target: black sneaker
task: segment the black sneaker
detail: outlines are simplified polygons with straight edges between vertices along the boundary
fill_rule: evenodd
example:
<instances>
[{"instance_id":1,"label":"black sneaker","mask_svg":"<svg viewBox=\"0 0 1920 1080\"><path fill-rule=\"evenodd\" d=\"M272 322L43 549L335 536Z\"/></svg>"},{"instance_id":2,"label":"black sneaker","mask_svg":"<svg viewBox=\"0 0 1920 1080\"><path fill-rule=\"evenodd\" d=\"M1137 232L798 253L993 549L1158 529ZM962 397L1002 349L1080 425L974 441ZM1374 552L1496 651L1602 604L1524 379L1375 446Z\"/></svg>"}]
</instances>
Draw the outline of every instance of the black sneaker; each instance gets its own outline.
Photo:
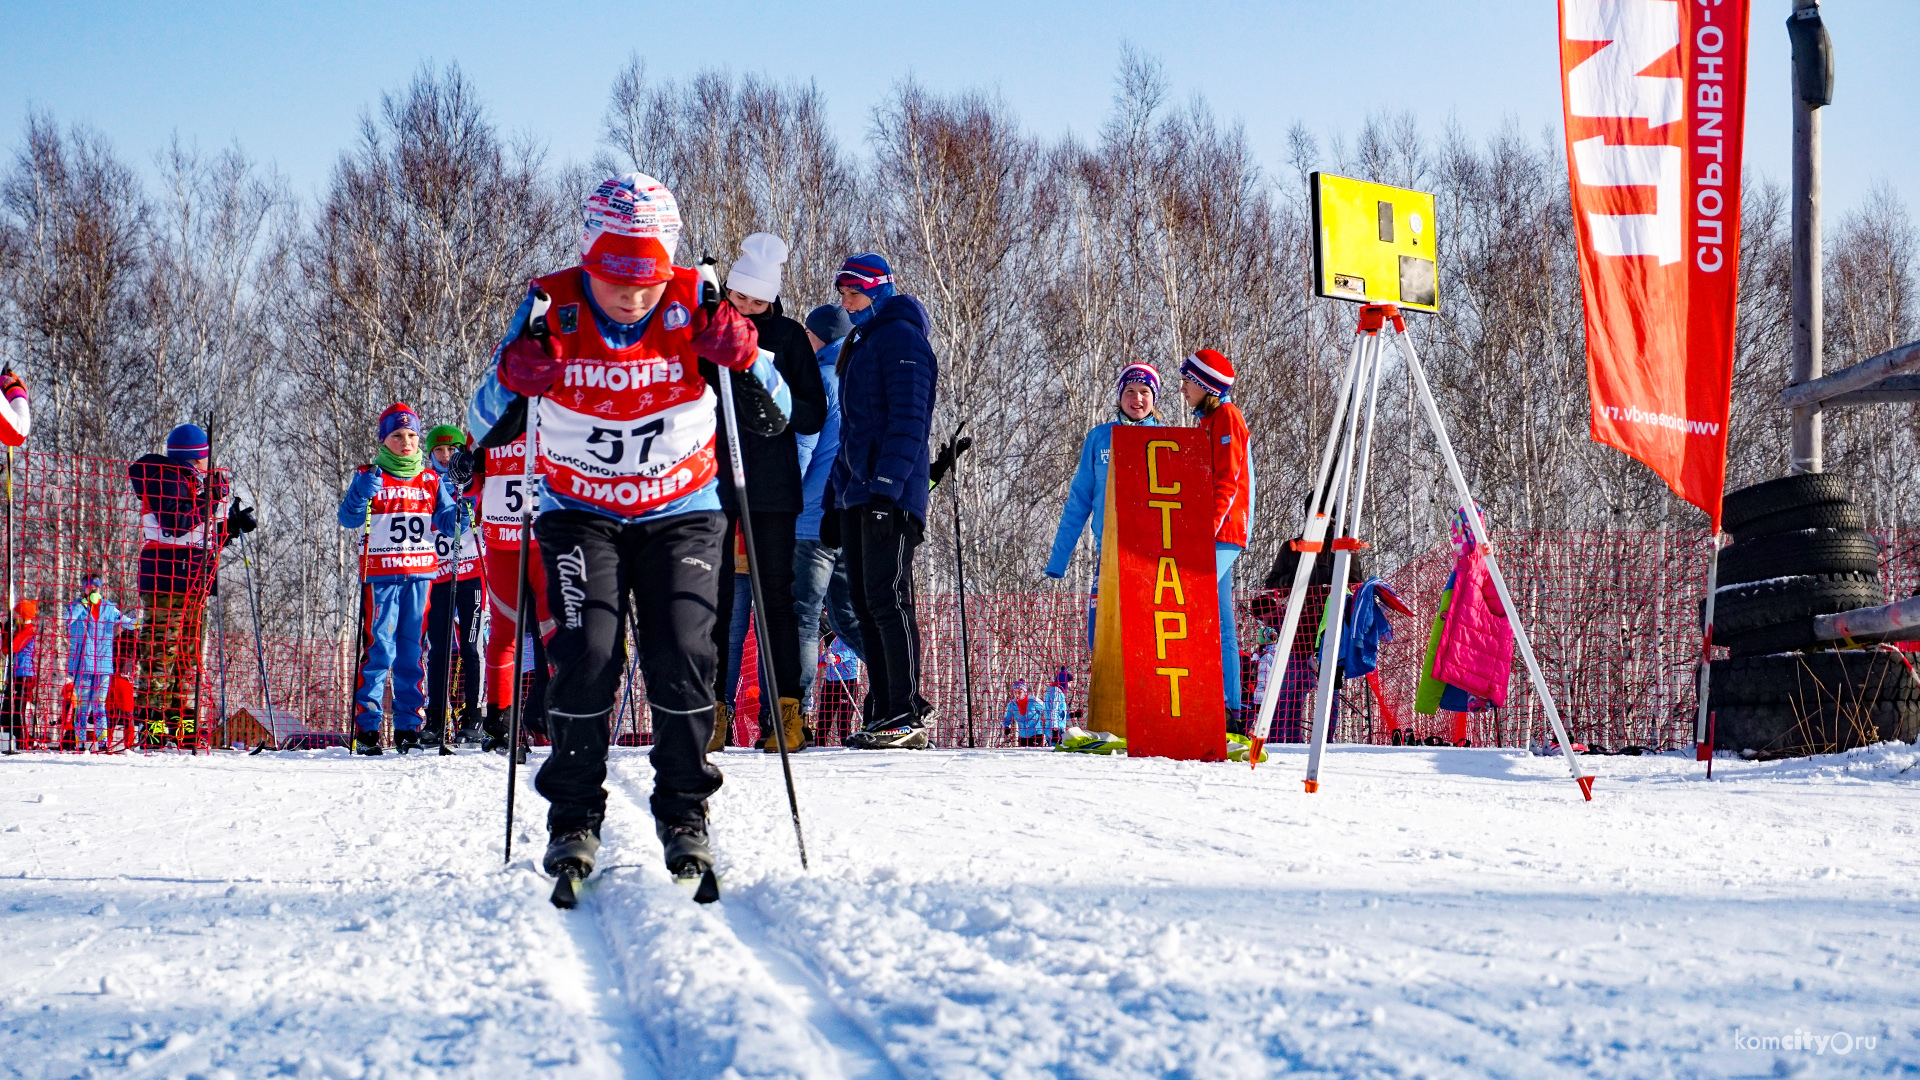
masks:
<instances>
[{"instance_id":1,"label":"black sneaker","mask_svg":"<svg viewBox=\"0 0 1920 1080\"><path fill-rule=\"evenodd\" d=\"M418 729L395 729L393 738L394 748L396 752L403 755L412 750L420 750L423 744L421 733Z\"/></svg>"},{"instance_id":2,"label":"black sneaker","mask_svg":"<svg viewBox=\"0 0 1920 1080\"><path fill-rule=\"evenodd\" d=\"M365 756L380 756L384 752L379 731L377 729L356 731L352 745L354 753Z\"/></svg>"},{"instance_id":3,"label":"black sneaker","mask_svg":"<svg viewBox=\"0 0 1920 1080\"><path fill-rule=\"evenodd\" d=\"M697 878L712 868L713 860L705 822L670 824L656 819L656 834L663 845L665 862L670 872L677 878Z\"/></svg>"},{"instance_id":4,"label":"black sneaker","mask_svg":"<svg viewBox=\"0 0 1920 1080\"><path fill-rule=\"evenodd\" d=\"M595 867L600 841L597 827L569 829L552 833L543 860L543 870L556 878L564 872L581 880L590 875Z\"/></svg>"},{"instance_id":5,"label":"black sneaker","mask_svg":"<svg viewBox=\"0 0 1920 1080\"><path fill-rule=\"evenodd\" d=\"M854 733L847 741L847 745L861 749L926 749L929 743L926 725L916 720L897 720L888 722Z\"/></svg>"}]
</instances>

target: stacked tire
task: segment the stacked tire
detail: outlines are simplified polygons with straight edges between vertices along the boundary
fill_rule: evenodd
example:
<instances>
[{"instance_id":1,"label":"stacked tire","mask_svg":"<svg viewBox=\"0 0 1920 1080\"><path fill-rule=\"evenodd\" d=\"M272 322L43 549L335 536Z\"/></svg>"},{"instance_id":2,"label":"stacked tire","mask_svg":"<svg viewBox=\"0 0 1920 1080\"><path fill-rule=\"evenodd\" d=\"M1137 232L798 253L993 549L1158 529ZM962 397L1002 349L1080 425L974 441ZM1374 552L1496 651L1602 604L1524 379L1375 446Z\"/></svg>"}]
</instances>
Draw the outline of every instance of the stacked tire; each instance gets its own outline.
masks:
<instances>
[{"instance_id":1,"label":"stacked tire","mask_svg":"<svg viewBox=\"0 0 1920 1080\"><path fill-rule=\"evenodd\" d=\"M1885 603L1878 572L1879 551L1843 478L1828 474L1803 474L1777 479L1725 495L1722 522L1735 541L1720 553L1713 639L1729 648L1730 660L1714 661L1709 706L1716 716L1716 747L1770 756L1830 752L1893 738L1912 740L1920 728L1920 685L1901 656L1890 650L1835 650L1801 653L1824 646L1814 635L1814 617Z\"/></svg>"}]
</instances>

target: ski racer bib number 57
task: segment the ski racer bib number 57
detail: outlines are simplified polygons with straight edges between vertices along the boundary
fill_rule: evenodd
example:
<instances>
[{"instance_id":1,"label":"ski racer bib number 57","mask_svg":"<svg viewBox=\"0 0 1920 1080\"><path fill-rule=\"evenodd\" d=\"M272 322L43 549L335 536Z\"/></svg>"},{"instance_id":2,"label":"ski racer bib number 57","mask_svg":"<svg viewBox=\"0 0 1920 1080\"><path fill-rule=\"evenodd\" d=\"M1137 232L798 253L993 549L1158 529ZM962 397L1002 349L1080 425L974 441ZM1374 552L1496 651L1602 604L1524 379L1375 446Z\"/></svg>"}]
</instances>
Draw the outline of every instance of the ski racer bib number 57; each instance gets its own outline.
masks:
<instances>
[{"instance_id":1,"label":"ski racer bib number 57","mask_svg":"<svg viewBox=\"0 0 1920 1080\"><path fill-rule=\"evenodd\" d=\"M541 470L556 494L595 503L625 515L637 515L702 488L718 474L714 451L715 422L714 393L703 385L699 398L627 421L572 411L548 397L540 406L538 435Z\"/></svg>"}]
</instances>

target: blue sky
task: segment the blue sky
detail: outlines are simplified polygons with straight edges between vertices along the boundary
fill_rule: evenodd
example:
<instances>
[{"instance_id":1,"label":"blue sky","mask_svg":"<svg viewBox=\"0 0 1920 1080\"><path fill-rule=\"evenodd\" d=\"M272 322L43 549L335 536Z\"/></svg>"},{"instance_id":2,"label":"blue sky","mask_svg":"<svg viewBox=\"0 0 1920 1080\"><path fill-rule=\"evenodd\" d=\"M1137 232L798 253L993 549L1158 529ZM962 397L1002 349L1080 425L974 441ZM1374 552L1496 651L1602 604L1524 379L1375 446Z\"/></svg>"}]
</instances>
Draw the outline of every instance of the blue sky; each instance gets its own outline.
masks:
<instances>
[{"instance_id":1,"label":"blue sky","mask_svg":"<svg viewBox=\"0 0 1920 1080\"><path fill-rule=\"evenodd\" d=\"M1242 121L1269 168L1281 176L1285 130L1298 119L1320 133L1357 129L1370 111L1408 109L1436 129L1452 116L1477 135L1513 119L1529 132L1559 127L1555 0L1350 0L1310 3L979 2L963 4L875 3L650 4L345 2L288 4L30 4L3 0L0 21L9 56L0 71L0 122L11 146L30 104L102 129L126 155L144 164L174 131L208 149L236 140L256 157L273 160L304 196L318 191L363 111L426 63L456 61L474 79L504 129L536 132L557 162L591 157L610 80L632 50L639 50L656 76L678 76L710 65L818 81L846 140L862 139L872 107L909 73L935 89L995 86L1033 131L1093 133L1107 112L1120 44L1128 40L1163 60L1177 98L1202 93L1221 115ZM1905 53L1920 36L1920 1L1831 0L1824 9L1838 56L1836 103L1825 114L1829 222L1857 204L1875 181L1888 182L1920 214L1920 142L1910 106L1920 95L1920 72ZM1784 183L1789 175L1788 0L1754 0L1747 164Z\"/></svg>"}]
</instances>

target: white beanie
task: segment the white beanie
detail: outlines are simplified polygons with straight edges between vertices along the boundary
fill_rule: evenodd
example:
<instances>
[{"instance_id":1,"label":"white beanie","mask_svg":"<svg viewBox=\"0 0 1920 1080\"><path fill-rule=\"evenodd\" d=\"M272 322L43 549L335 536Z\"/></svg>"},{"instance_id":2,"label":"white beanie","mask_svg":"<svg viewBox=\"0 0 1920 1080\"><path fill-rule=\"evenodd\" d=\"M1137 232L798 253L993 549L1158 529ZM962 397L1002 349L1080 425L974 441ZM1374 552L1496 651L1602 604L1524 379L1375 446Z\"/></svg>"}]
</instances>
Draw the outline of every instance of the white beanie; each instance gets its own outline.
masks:
<instances>
[{"instance_id":1,"label":"white beanie","mask_svg":"<svg viewBox=\"0 0 1920 1080\"><path fill-rule=\"evenodd\" d=\"M729 289L771 303L779 297L781 289L781 267L788 258L789 248L776 234L760 232L747 236L741 243L742 254L733 262L725 285Z\"/></svg>"}]
</instances>

